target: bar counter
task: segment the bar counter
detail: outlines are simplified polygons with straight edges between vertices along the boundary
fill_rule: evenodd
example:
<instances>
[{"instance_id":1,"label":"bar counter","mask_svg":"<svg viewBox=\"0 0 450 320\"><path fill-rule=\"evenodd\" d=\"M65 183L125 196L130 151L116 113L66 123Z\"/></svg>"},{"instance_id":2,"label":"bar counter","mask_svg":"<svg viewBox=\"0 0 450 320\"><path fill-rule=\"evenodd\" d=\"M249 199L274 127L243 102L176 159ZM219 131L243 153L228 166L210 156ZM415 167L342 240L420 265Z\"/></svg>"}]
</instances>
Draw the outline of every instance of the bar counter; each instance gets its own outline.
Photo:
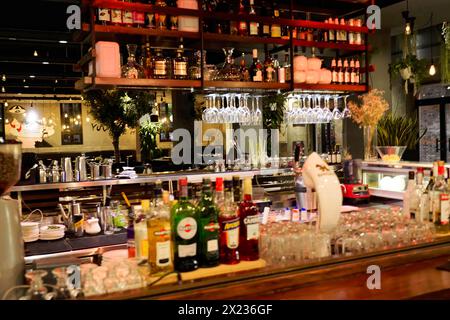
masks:
<instances>
[{"instance_id":1,"label":"bar counter","mask_svg":"<svg viewBox=\"0 0 450 320\"><path fill-rule=\"evenodd\" d=\"M444 298L450 296L450 273L436 268L450 262L450 237L445 236L431 244L426 244L413 247L370 254L358 257L348 257L319 262L306 266L280 269L272 269L264 268L247 272L233 273L196 281L191 281L162 285L91 297L88 299L185 299L189 300L230 299L244 300L251 299L399 299ZM367 267L372 265L379 266L381 271L381 289L368 289L367 284L368 276Z\"/></svg>"}]
</instances>

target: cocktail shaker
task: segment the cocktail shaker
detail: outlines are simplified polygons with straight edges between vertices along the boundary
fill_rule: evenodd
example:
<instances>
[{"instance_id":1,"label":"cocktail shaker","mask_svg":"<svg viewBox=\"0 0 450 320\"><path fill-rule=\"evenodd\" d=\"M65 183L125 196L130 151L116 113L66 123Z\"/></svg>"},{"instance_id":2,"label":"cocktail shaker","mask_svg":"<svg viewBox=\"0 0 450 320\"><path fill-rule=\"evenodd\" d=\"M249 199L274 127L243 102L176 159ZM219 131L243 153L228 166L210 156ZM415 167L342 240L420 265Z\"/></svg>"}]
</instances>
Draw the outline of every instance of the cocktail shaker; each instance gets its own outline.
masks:
<instances>
[{"instance_id":1,"label":"cocktail shaker","mask_svg":"<svg viewBox=\"0 0 450 320\"><path fill-rule=\"evenodd\" d=\"M73 175L72 162L70 157L64 157L66 158L62 158L61 163L63 172L65 172L65 182L72 182L73 180Z\"/></svg>"}]
</instances>

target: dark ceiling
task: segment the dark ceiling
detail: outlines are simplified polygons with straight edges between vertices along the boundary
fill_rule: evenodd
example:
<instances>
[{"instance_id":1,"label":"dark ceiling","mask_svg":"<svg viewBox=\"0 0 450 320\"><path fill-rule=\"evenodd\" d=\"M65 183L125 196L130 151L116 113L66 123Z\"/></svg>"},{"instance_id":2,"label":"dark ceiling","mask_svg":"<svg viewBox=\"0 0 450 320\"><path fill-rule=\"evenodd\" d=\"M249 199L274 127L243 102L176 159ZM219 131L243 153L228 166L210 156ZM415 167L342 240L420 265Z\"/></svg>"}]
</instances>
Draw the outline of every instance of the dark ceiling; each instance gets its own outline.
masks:
<instances>
[{"instance_id":1,"label":"dark ceiling","mask_svg":"<svg viewBox=\"0 0 450 320\"><path fill-rule=\"evenodd\" d=\"M80 44L72 41L72 32L66 28L66 22L68 15L65 11L70 4L80 4L81 0L33 0L25 1L24 0L9 1L7 6L2 5L0 12L0 96L5 88L5 93L60 94L73 94L78 92L74 89L74 83L81 75L73 70L73 65L80 59L81 53ZM325 10L334 8L347 9L349 13L355 8L361 7L361 3L371 2L366 0L342 0L338 1L322 0L298 0L295 5L320 7ZM380 0L376 2L383 7L400 1L398 0ZM1 79L2 75L6 75L6 82Z\"/></svg>"}]
</instances>

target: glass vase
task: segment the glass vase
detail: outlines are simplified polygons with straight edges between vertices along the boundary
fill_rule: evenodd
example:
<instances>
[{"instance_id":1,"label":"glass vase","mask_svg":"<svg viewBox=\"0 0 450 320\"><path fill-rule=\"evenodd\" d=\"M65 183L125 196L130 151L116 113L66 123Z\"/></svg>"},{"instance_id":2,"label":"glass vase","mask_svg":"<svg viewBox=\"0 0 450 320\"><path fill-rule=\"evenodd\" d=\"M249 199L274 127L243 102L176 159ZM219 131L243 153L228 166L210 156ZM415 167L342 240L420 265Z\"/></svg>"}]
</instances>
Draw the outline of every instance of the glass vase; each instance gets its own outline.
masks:
<instances>
[{"instance_id":1,"label":"glass vase","mask_svg":"<svg viewBox=\"0 0 450 320\"><path fill-rule=\"evenodd\" d=\"M377 129L376 125L373 125L369 126L364 126L363 128L364 144L364 160L367 161L372 161L377 160L376 141L376 133Z\"/></svg>"},{"instance_id":2,"label":"glass vase","mask_svg":"<svg viewBox=\"0 0 450 320\"><path fill-rule=\"evenodd\" d=\"M227 48L223 48L223 52L224 52L226 58L225 61L218 72L216 77L215 80L220 81L240 81L240 74L239 69L234 63L234 59L232 55L233 55L234 48L228 47Z\"/></svg>"},{"instance_id":3,"label":"glass vase","mask_svg":"<svg viewBox=\"0 0 450 320\"><path fill-rule=\"evenodd\" d=\"M144 69L136 60L136 55L137 45L135 44L127 44L128 58L127 62L126 64L122 66L122 76L123 78L132 79L136 79L145 78L145 74Z\"/></svg>"}]
</instances>

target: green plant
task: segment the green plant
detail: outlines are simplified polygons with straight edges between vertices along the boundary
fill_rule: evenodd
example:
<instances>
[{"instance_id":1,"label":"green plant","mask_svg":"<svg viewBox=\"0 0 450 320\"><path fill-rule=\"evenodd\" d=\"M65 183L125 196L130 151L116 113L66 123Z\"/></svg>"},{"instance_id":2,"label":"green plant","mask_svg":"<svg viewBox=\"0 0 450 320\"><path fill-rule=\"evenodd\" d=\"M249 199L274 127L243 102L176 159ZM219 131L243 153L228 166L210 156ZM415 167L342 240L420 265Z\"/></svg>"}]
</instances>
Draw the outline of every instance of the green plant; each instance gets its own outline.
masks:
<instances>
[{"instance_id":1,"label":"green plant","mask_svg":"<svg viewBox=\"0 0 450 320\"><path fill-rule=\"evenodd\" d=\"M380 146L405 146L409 149L414 149L420 140L425 134L427 130L426 128L421 134L419 126L418 119L404 116L398 116L390 112L380 119L377 126L377 144Z\"/></svg>"},{"instance_id":2,"label":"green plant","mask_svg":"<svg viewBox=\"0 0 450 320\"><path fill-rule=\"evenodd\" d=\"M271 129L279 129L283 121L284 117L285 108L285 104L287 96L287 93L283 94L270 95L263 97L262 102L263 128L268 129L267 144L267 153L271 154Z\"/></svg>"},{"instance_id":3,"label":"green plant","mask_svg":"<svg viewBox=\"0 0 450 320\"><path fill-rule=\"evenodd\" d=\"M420 86L423 80L423 79L427 77L427 68L428 62L424 59L418 59L416 55L408 54L406 57L399 61L389 64L389 71L391 82L394 77L401 75L402 79L406 81L405 88L405 92L408 93L407 88L409 82L414 83L414 91L416 91ZM404 73L402 76L402 71Z\"/></svg>"},{"instance_id":4,"label":"green plant","mask_svg":"<svg viewBox=\"0 0 450 320\"><path fill-rule=\"evenodd\" d=\"M90 107L90 113L93 117L95 121L106 128L113 141L114 153L116 162L120 162L120 155L119 142L120 136L124 134L128 128L135 128L138 124L138 120L145 114L150 113L154 102L154 96L148 92L137 90L122 90L115 89L111 90L90 90L83 94L83 98Z\"/></svg>"},{"instance_id":5,"label":"green plant","mask_svg":"<svg viewBox=\"0 0 450 320\"><path fill-rule=\"evenodd\" d=\"M157 145L157 136L162 128L162 124L159 122L152 122L149 114L145 114L139 121L140 125L139 131L139 135L141 144L141 150L143 154L146 159L144 160L151 160L160 156L161 152Z\"/></svg>"}]
</instances>

